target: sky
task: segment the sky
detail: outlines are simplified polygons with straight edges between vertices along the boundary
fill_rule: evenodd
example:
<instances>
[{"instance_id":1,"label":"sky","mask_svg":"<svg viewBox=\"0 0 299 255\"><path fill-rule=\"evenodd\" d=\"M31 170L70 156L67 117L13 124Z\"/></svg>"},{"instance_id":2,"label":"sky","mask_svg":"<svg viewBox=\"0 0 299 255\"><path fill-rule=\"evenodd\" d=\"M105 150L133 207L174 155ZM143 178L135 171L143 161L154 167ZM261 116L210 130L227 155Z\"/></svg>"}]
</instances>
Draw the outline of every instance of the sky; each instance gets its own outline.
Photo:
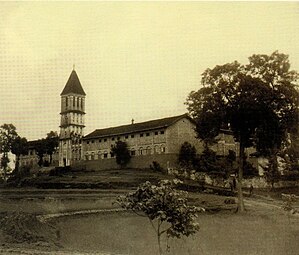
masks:
<instances>
[{"instance_id":1,"label":"sky","mask_svg":"<svg viewBox=\"0 0 299 255\"><path fill-rule=\"evenodd\" d=\"M270 54L276 50L289 55L292 69L299 70L299 3L294 2L115 2L0 2L0 124L11 123L15 125L20 136L25 137L29 140L44 138L49 131L59 131L60 114L60 95L74 66L86 94L85 135L96 129L132 123L132 118L137 122L177 115L187 112L185 102L189 93L200 88L201 75L205 69L236 60L245 65L252 54Z\"/></svg>"}]
</instances>

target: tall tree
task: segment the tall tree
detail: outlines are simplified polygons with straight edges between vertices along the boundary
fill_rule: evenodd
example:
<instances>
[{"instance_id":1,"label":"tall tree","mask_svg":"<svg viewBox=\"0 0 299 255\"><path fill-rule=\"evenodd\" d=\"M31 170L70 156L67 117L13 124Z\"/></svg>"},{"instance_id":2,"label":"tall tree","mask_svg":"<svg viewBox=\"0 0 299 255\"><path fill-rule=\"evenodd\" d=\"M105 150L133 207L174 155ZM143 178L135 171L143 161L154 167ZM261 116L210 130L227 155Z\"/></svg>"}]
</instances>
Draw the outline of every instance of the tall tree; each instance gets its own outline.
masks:
<instances>
[{"instance_id":1,"label":"tall tree","mask_svg":"<svg viewBox=\"0 0 299 255\"><path fill-rule=\"evenodd\" d=\"M19 136L17 136L15 140L12 143L11 152L16 155L16 158L15 171L17 171L19 170L19 166L20 156L26 154L28 151L28 143L26 138L22 138Z\"/></svg>"},{"instance_id":2,"label":"tall tree","mask_svg":"<svg viewBox=\"0 0 299 255\"><path fill-rule=\"evenodd\" d=\"M3 124L0 128L0 153L2 153L1 164L1 168L2 166L4 174L4 178L6 181L7 169L9 161L8 153L11 152L12 146L13 143L18 136L17 132L16 131L16 127L12 124Z\"/></svg>"},{"instance_id":3,"label":"tall tree","mask_svg":"<svg viewBox=\"0 0 299 255\"><path fill-rule=\"evenodd\" d=\"M36 144L35 147L36 152L39 159L38 164L41 167L42 166L44 162L43 161L43 157L46 152L47 152L46 143L44 138L40 139L39 139Z\"/></svg>"},{"instance_id":4,"label":"tall tree","mask_svg":"<svg viewBox=\"0 0 299 255\"><path fill-rule=\"evenodd\" d=\"M117 141L115 145L113 145L111 149L111 153L115 155L116 157L116 161L118 165L120 165L121 168L127 165L129 162L131 158L130 152L127 147L127 142Z\"/></svg>"},{"instance_id":5,"label":"tall tree","mask_svg":"<svg viewBox=\"0 0 299 255\"><path fill-rule=\"evenodd\" d=\"M197 123L197 129L198 137L202 139L215 137L223 125L229 126L233 132L234 138L239 144L238 196L238 209L241 213L244 209L242 190L243 168L245 156L245 148L255 145L258 151L262 154L268 156L275 156L282 146L287 137L287 133L292 132L298 128L299 100L299 94L296 88L296 83L298 76L297 72L290 70L290 64L287 55L276 52L269 55L254 55L249 58L249 64L244 66L236 62L214 67L213 69L207 69L202 75L202 83L203 87L196 92L191 92L188 97L186 102L190 114ZM212 130L201 129L199 125L210 125L210 120L216 126Z\"/></svg>"},{"instance_id":6,"label":"tall tree","mask_svg":"<svg viewBox=\"0 0 299 255\"><path fill-rule=\"evenodd\" d=\"M47 135L46 139L45 140L46 153L50 156L50 165L52 162L52 158L53 154L57 148L59 144L59 137L57 133L58 132L50 131Z\"/></svg>"}]
</instances>

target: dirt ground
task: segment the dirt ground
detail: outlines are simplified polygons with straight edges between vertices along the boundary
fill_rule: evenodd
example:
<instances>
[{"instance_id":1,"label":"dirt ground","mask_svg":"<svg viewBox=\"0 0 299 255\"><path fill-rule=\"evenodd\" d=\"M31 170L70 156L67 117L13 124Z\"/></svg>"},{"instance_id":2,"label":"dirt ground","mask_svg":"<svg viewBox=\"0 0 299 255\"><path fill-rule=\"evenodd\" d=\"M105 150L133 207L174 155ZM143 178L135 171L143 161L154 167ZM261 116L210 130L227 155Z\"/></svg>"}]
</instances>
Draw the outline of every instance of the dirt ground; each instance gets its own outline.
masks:
<instances>
[{"instance_id":1,"label":"dirt ground","mask_svg":"<svg viewBox=\"0 0 299 255\"><path fill-rule=\"evenodd\" d=\"M121 190L110 192L98 190L61 190L57 191L53 190L14 190L0 192L0 212L1 216L0 239L0 254L7 254L132 254L149 255L158 254L158 248L155 234L148 220L128 212L114 211L117 207L112 203L117 195L125 193ZM289 214L281 209L280 201L257 198L247 198L245 202L247 211L241 215L229 210L222 210L216 213L204 213L199 215L198 222L201 228L196 235L186 238L169 240L170 252L165 254L182 255L204 254L213 255L239 254L250 255L262 254L269 255L279 255L284 254L288 255L299 254L299 217ZM194 193L191 200L212 207L223 202L224 197L207 194L198 194ZM51 215L46 219L42 220L44 215ZM162 243L166 248L166 239Z\"/></svg>"}]
</instances>

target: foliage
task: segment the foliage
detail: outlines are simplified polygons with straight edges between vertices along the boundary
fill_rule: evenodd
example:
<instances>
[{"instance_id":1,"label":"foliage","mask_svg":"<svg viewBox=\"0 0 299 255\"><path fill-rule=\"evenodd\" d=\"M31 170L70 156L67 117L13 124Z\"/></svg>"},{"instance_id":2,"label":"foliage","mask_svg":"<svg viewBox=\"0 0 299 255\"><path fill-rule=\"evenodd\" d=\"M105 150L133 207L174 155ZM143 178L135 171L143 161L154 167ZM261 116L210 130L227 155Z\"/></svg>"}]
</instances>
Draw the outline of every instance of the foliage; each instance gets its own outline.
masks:
<instances>
[{"instance_id":1,"label":"foliage","mask_svg":"<svg viewBox=\"0 0 299 255\"><path fill-rule=\"evenodd\" d=\"M282 208L286 211L292 211L294 212L295 210L294 203L297 202L297 201L299 197L294 194L282 194L283 204Z\"/></svg>"},{"instance_id":2,"label":"foliage","mask_svg":"<svg viewBox=\"0 0 299 255\"><path fill-rule=\"evenodd\" d=\"M271 184L272 189L274 188L274 184L279 181L280 177L280 173L278 169L278 165L277 158L274 156L272 156L269 161L269 163L267 167L263 170L265 171L264 174L267 182Z\"/></svg>"},{"instance_id":3,"label":"foliage","mask_svg":"<svg viewBox=\"0 0 299 255\"><path fill-rule=\"evenodd\" d=\"M159 163L155 161L154 160L150 166L150 170L151 169L157 172L163 172L163 169Z\"/></svg>"},{"instance_id":4,"label":"foliage","mask_svg":"<svg viewBox=\"0 0 299 255\"><path fill-rule=\"evenodd\" d=\"M299 105L299 94L295 84L298 78L297 72L290 70L290 64L287 55L276 52L269 55L254 55L250 57L248 65L242 65L235 61L235 62L217 66L212 69L207 69L202 75L202 83L203 87L197 91L192 91L189 95L186 102L190 115L195 121L197 126L196 130L199 138L204 141L213 139L219 134L220 128L226 126L230 128L236 141L239 142L240 160L238 178L239 178L238 193L239 198L238 207L240 211L244 211L242 192L243 164L245 155L245 149L254 145L259 153L265 156L269 156L278 152L282 147L289 133L295 132L298 127ZM210 125L215 126L210 128L200 128Z\"/></svg>"},{"instance_id":5,"label":"foliage","mask_svg":"<svg viewBox=\"0 0 299 255\"><path fill-rule=\"evenodd\" d=\"M187 205L187 192L175 190L175 186L181 182L178 180L168 181L170 180L162 180L156 185L154 185L149 182L144 183L139 186L137 190L125 196L119 197L116 201L124 208L133 211L140 215L148 217L157 235L160 255L162 254L161 241L161 237L164 233L169 237L179 238L182 236L188 236L194 234L198 231L199 227L195 220L198 212L203 211L203 209Z\"/></svg>"},{"instance_id":6,"label":"foliage","mask_svg":"<svg viewBox=\"0 0 299 255\"><path fill-rule=\"evenodd\" d=\"M113 145L111 149L111 153L112 153L116 156L116 160L117 164L121 166L122 167L126 166L129 162L131 158L130 152L128 149L127 144L126 142L118 141L117 141L115 145Z\"/></svg>"},{"instance_id":7,"label":"foliage","mask_svg":"<svg viewBox=\"0 0 299 255\"><path fill-rule=\"evenodd\" d=\"M16 162L15 169L17 172L19 168L19 164L20 156L23 155L24 155L28 153L28 143L26 138L22 138L19 136L17 136L15 140L12 143L11 152L16 155Z\"/></svg>"},{"instance_id":8,"label":"foliage","mask_svg":"<svg viewBox=\"0 0 299 255\"><path fill-rule=\"evenodd\" d=\"M180 166L184 168L193 168L196 163L196 157L197 159L196 153L197 155L196 148L189 143L188 142L184 142L181 146L178 157L178 161Z\"/></svg>"},{"instance_id":9,"label":"foliage","mask_svg":"<svg viewBox=\"0 0 299 255\"><path fill-rule=\"evenodd\" d=\"M0 153L2 153L1 164L1 168L3 168L4 174L4 179L6 179L7 169L9 161L8 154L12 149L12 145L14 141L18 136L18 135L16 131L16 127L12 124L3 124L0 128Z\"/></svg>"},{"instance_id":10,"label":"foliage","mask_svg":"<svg viewBox=\"0 0 299 255\"><path fill-rule=\"evenodd\" d=\"M245 178L250 177L258 176L259 172L258 174L258 169L254 167L251 163L246 160L244 162L244 176Z\"/></svg>"},{"instance_id":11,"label":"foliage","mask_svg":"<svg viewBox=\"0 0 299 255\"><path fill-rule=\"evenodd\" d=\"M39 159L38 164L41 167L42 166L44 162L43 161L43 157L47 150L46 147L46 142L44 138L38 140L35 146L36 153Z\"/></svg>"},{"instance_id":12,"label":"foliage","mask_svg":"<svg viewBox=\"0 0 299 255\"><path fill-rule=\"evenodd\" d=\"M47 136L45 140L45 149L46 153L50 156L50 160L49 164L53 163L52 162L52 156L55 151L57 148L59 144L59 137L57 133L58 132L50 131L47 135Z\"/></svg>"}]
</instances>

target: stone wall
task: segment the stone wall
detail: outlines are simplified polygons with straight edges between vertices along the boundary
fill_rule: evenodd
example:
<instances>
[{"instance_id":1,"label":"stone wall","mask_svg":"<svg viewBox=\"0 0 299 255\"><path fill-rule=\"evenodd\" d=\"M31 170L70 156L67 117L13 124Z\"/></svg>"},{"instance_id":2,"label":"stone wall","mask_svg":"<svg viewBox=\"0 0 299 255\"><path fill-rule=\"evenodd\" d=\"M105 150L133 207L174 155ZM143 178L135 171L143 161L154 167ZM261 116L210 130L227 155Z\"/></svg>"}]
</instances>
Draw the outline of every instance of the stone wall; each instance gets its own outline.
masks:
<instances>
[{"instance_id":1,"label":"stone wall","mask_svg":"<svg viewBox=\"0 0 299 255\"><path fill-rule=\"evenodd\" d=\"M150 168L150 166L153 162L154 161L158 162L162 168L166 169L170 169L177 168L177 154L156 154L154 155L142 155L134 157L132 157L128 165L126 166L129 168L142 168L140 169ZM85 161L81 161L74 164L73 168L76 170L82 169L85 170L93 170L98 171L102 170L115 169L119 168L119 165L116 164L116 159L114 158L110 158L106 159L102 159Z\"/></svg>"}]
</instances>

